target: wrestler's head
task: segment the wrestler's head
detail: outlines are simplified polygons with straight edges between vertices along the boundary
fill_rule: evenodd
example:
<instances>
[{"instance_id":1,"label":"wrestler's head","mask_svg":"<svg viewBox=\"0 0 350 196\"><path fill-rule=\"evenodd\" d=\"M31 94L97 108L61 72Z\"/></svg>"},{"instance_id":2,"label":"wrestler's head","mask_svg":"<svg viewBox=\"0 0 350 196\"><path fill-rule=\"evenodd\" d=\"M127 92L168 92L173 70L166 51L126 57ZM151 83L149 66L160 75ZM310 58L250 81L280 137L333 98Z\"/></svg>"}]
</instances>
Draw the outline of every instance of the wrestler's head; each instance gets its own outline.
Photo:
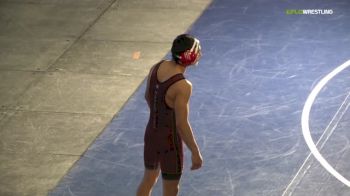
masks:
<instances>
[{"instance_id":1,"label":"wrestler's head","mask_svg":"<svg viewBox=\"0 0 350 196\"><path fill-rule=\"evenodd\" d=\"M185 67L192 65L196 65L201 57L201 48L199 40L192 36L188 34L181 34L174 39L171 50L172 55L173 59L176 63L181 65Z\"/></svg>"}]
</instances>

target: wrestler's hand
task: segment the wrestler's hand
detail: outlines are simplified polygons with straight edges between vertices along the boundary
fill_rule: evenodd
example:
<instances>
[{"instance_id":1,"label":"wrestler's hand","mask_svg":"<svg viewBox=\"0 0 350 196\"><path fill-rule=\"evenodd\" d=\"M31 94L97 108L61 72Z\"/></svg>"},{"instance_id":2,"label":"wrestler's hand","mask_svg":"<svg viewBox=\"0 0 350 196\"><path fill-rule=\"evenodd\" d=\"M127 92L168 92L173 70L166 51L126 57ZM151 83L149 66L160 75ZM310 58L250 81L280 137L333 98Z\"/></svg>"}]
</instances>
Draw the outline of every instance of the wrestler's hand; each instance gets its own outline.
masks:
<instances>
[{"instance_id":1,"label":"wrestler's hand","mask_svg":"<svg viewBox=\"0 0 350 196\"><path fill-rule=\"evenodd\" d=\"M199 151L195 151L197 152L192 152L192 163L191 170L195 170L201 168L203 161L201 154Z\"/></svg>"}]
</instances>

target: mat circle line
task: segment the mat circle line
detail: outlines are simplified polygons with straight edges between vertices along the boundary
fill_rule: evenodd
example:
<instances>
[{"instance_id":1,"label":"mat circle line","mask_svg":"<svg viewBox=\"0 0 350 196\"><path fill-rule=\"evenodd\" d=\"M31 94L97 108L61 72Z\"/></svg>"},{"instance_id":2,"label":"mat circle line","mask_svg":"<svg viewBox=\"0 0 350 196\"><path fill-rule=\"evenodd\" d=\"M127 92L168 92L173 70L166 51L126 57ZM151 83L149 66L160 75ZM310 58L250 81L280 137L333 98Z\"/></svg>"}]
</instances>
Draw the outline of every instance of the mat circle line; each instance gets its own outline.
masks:
<instances>
[{"instance_id":1,"label":"mat circle line","mask_svg":"<svg viewBox=\"0 0 350 196\"><path fill-rule=\"evenodd\" d=\"M304 105L301 118L302 132L306 143L310 150L313 155L322 166L332 175L341 182L347 186L350 187L350 181L344 177L336 170L332 167L322 155L317 148L311 136L311 134L309 126L309 117L311 109L312 106L317 96L322 89L331 79L344 70L350 66L350 60L349 60L344 63L336 68L331 72L321 79L313 89L309 95Z\"/></svg>"}]
</instances>

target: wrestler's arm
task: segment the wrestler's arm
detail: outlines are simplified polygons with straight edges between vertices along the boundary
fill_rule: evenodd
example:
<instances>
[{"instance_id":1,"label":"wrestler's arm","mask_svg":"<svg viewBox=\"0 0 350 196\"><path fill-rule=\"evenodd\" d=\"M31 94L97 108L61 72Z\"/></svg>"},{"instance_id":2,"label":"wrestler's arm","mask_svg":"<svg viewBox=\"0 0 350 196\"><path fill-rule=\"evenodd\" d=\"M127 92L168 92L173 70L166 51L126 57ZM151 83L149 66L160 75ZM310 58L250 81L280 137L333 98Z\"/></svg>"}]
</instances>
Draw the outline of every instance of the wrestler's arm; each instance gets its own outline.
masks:
<instances>
[{"instance_id":1,"label":"wrestler's arm","mask_svg":"<svg viewBox=\"0 0 350 196\"><path fill-rule=\"evenodd\" d=\"M177 93L175 99L174 107L176 118L176 126L183 140L192 153L196 153L200 154L198 146L194 137L193 132L188 119L189 111L189 101L192 91L192 87L191 83L186 80L182 80L179 84Z\"/></svg>"}]
</instances>

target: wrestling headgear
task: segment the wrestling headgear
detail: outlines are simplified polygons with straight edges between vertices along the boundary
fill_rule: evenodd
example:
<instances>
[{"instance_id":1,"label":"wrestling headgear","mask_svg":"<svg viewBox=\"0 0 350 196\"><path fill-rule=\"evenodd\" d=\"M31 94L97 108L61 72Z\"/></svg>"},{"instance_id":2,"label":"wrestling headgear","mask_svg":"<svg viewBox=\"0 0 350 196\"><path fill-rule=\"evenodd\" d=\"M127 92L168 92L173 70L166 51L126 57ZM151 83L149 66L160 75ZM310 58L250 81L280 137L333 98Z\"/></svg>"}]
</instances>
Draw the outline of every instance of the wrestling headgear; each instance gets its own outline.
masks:
<instances>
[{"instance_id":1,"label":"wrestling headgear","mask_svg":"<svg viewBox=\"0 0 350 196\"><path fill-rule=\"evenodd\" d=\"M188 34L183 34L176 37L176 38L173 43L171 50L173 58L176 62L186 67L195 63L197 63L196 62L200 55L201 49L199 40L195 38Z\"/></svg>"}]
</instances>

